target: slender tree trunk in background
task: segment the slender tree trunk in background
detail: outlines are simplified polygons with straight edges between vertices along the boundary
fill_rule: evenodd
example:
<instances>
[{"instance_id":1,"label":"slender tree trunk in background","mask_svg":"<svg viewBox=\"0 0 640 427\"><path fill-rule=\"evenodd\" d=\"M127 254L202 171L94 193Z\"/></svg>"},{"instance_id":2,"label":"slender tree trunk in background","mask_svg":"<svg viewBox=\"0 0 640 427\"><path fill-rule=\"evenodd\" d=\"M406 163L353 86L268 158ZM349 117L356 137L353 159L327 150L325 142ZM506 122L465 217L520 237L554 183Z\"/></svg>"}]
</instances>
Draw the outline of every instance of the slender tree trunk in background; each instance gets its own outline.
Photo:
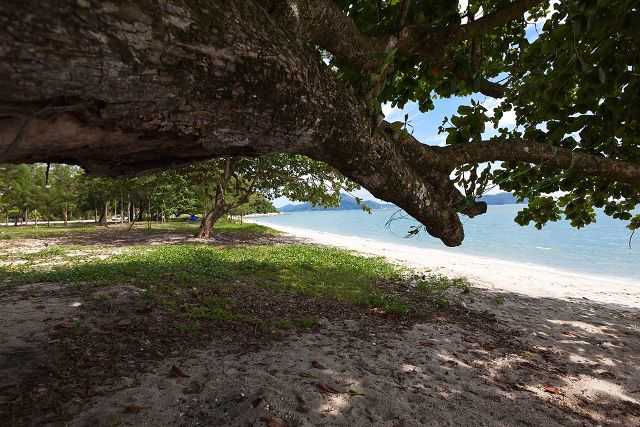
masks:
<instances>
[{"instance_id":1,"label":"slender tree trunk in background","mask_svg":"<svg viewBox=\"0 0 640 427\"><path fill-rule=\"evenodd\" d=\"M210 238L214 224L230 209L233 207L227 206L225 196L227 186L232 176L234 162L232 158L228 158L225 162L224 172L217 185L216 191L212 201L212 208L209 212L205 212L198 235L199 238Z\"/></svg>"},{"instance_id":2,"label":"slender tree trunk in background","mask_svg":"<svg viewBox=\"0 0 640 427\"><path fill-rule=\"evenodd\" d=\"M23 219L23 224L27 224L28 226L29 216L29 209L27 208L25 208Z\"/></svg>"},{"instance_id":3,"label":"slender tree trunk in background","mask_svg":"<svg viewBox=\"0 0 640 427\"><path fill-rule=\"evenodd\" d=\"M100 216L98 223L100 225L104 225L105 227L108 223L107 216L108 218L108 206L109 202L105 202L102 210Z\"/></svg>"},{"instance_id":4,"label":"slender tree trunk in background","mask_svg":"<svg viewBox=\"0 0 640 427\"><path fill-rule=\"evenodd\" d=\"M144 209L145 208L141 207L139 212L138 215L133 217L133 219L130 224L128 230L128 232L131 231L131 230L137 221L138 220L142 220L143 216Z\"/></svg>"},{"instance_id":5,"label":"slender tree trunk in background","mask_svg":"<svg viewBox=\"0 0 640 427\"><path fill-rule=\"evenodd\" d=\"M97 210L97 206L94 202L94 222L97 223L98 223L98 215Z\"/></svg>"},{"instance_id":6,"label":"slender tree trunk in background","mask_svg":"<svg viewBox=\"0 0 640 427\"><path fill-rule=\"evenodd\" d=\"M203 219L201 223L200 229L198 234L198 238L209 239L211 236L214 227L217 221L224 216L224 211L221 209L214 209L206 214Z\"/></svg>"},{"instance_id":7,"label":"slender tree trunk in background","mask_svg":"<svg viewBox=\"0 0 640 427\"><path fill-rule=\"evenodd\" d=\"M65 227L68 223L68 206L66 203L63 210L64 223Z\"/></svg>"},{"instance_id":8,"label":"slender tree trunk in background","mask_svg":"<svg viewBox=\"0 0 640 427\"><path fill-rule=\"evenodd\" d=\"M108 202L105 202L105 223L108 224L110 219L111 208L110 204L111 205L110 201L106 201Z\"/></svg>"}]
</instances>

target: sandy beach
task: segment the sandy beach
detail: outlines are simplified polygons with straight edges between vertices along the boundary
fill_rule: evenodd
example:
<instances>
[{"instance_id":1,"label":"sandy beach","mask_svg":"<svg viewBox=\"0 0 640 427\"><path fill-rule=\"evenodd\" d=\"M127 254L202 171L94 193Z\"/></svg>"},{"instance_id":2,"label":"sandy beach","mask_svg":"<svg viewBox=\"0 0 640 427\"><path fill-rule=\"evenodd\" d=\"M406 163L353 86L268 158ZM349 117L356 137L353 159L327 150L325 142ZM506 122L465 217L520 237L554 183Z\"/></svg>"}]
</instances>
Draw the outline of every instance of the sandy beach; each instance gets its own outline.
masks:
<instances>
[{"instance_id":1,"label":"sandy beach","mask_svg":"<svg viewBox=\"0 0 640 427\"><path fill-rule=\"evenodd\" d=\"M173 352L161 345L155 349L166 354L158 361L146 361L155 333L135 329L142 325L163 325L166 321L158 308L147 314L143 290L120 282L83 292L68 284L32 283L1 293L0 370L9 380L53 361L52 348L67 328L80 320L94 332L76 337L83 345L69 348L82 369L84 362L97 358L96 369L86 369L88 382L102 372L106 351L118 351L127 337L133 346L117 373L100 374L108 379L99 381L93 393L82 392L59 408L73 415L63 425L80 426L258 426L279 427L318 426L488 426L640 426L640 335L639 286L633 283L472 256L449 256L443 251L421 249L297 229L274 227L298 237L278 236L272 241L255 242L264 245L285 245L301 241L341 247L387 258L420 269L467 277L474 285L469 292L451 289L449 306L434 311L429 318L413 323L378 316L352 314L341 318L336 310L324 313L313 330L288 334L281 339L247 347L237 337L216 339L197 348L181 347ZM125 246L194 243L190 234L140 234L106 236L98 241L102 250L115 253ZM43 400L52 386L46 383L46 376L35 375L33 392ZM277 302L272 297L255 300L268 305L268 311L287 310L291 301ZM61 239L30 239L21 243L43 247ZM318 302L312 299L304 303L307 310ZM234 282L239 289L251 284ZM22 241L11 240L14 248Z\"/></svg>"},{"instance_id":2,"label":"sandy beach","mask_svg":"<svg viewBox=\"0 0 640 427\"><path fill-rule=\"evenodd\" d=\"M527 296L566 299L586 299L602 303L616 304L632 308L640 308L640 282L618 278L583 274L536 265L512 262L493 258L446 252L446 249L438 250L408 246L352 236L341 235L262 222L257 218L252 218L247 221L265 225L316 244L328 245L356 251L367 255L380 256L413 268L426 269L456 277L463 276L467 278L477 287L519 293Z\"/></svg>"}]
</instances>

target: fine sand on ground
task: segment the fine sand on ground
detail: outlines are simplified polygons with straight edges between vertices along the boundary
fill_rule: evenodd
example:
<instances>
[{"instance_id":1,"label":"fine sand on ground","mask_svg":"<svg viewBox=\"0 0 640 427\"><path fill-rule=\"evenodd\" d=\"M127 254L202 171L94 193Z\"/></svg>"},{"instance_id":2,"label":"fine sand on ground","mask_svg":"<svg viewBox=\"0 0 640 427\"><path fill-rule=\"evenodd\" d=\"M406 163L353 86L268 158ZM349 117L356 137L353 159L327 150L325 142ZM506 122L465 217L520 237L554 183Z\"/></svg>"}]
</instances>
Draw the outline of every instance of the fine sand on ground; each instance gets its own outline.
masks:
<instances>
[{"instance_id":1,"label":"fine sand on ground","mask_svg":"<svg viewBox=\"0 0 640 427\"><path fill-rule=\"evenodd\" d=\"M386 256L416 266L469 277L476 286L469 293L450 296L464 308L443 312L424 324L372 323L365 318L343 319L322 318L320 327L309 333L294 333L256 348L238 348L237 342L214 340L203 348L178 350L142 369L133 364L124 377L112 378L102 392L82 394L67 404L78 407L68 425L97 427L117 425L180 426L550 426L640 426L640 313L638 309L640 288L628 283L603 280L472 257L446 258L441 253L334 236L296 232L307 239ZM46 356L35 351L47 342L46 318L55 317L55 325L75 317L88 301L54 287L35 284L21 287L11 295L0 296L1 327L0 348L9 344L23 349L21 356L27 362L31 356L36 362ZM139 297L139 290L116 286L99 292L113 292L123 307ZM0 350L1 370L18 365ZM34 393L49 393L45 384L34 389ZM148 351L141 341L140 352Z\"/></svg>"}]
</instances>

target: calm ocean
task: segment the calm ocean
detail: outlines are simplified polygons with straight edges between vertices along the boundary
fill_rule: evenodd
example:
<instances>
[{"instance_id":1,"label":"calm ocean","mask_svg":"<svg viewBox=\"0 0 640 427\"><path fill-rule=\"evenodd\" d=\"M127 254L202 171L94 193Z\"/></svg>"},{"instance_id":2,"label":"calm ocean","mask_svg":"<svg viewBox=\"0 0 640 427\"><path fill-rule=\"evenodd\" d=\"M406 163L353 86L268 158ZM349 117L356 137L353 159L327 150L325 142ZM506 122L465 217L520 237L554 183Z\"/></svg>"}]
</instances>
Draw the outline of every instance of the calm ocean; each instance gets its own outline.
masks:
<instances>
[{"instance_id":1,"label":"calm ocean","mask_svg":"<svg viewBox=\"0 0 640 427\"><path fill-rule=\"evenodd\" d=\"M417 237L405 238L408 228L416 222L411 219L397 220L385 225L397 209L375 210L371 215L359 210L345 211L312 211L283 214L276 216L258 218L260 223L288 226L349 236L355 236L410 246L443 250L453 253L463 253L539 265L577 272L630 279L640 280L640 232L634 239L630 249L628 244L630 235L625 222L612 219L600 213L596 223L579 230L573 229L565 221L548 224L540 231L531 226L523 228L512 221L521 205L489 206L488 213L472 219L464 218L466 238L461 247L447 248L438 240L421 232Z\"/></svg>"}]
</instances>

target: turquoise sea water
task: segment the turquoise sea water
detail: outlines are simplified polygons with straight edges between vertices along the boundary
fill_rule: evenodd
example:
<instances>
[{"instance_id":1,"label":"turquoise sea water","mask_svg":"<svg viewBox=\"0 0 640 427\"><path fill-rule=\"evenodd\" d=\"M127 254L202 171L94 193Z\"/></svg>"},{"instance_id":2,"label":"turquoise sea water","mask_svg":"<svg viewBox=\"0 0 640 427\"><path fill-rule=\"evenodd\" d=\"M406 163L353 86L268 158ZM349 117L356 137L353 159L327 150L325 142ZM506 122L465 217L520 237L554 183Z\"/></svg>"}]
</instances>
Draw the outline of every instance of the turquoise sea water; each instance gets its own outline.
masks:
<instances>
[{"instance_id":1,"label":"turquoise sea water","mask_svg":"<svg viewBox=\"0 0 640 427\"><path fill-rule=\"evenodd\" d=\"M396 209L375 210L371 215L359 210L349 211L312 211L282 214L277 216L259 218L259 223L288 226L349 236L355 236L410 246L435 249L456 253L463 253L539 265L582 273L629 279L640 282L640 235L636 236L629 249L630 232L626 227L626 223L600 214L596 223L579 230L573 229L565 221L548 224L540 231L532 227L521 227L512 220L522 205L506 205L502 206L490 206L487 214L471 219L463 218L466 237L461 247L447 248L438 240L424 233L412 238L405 238L407 230L415 221L411 219L393 221L389 226L385 225Z\"/></svg>"}]
</instances>

